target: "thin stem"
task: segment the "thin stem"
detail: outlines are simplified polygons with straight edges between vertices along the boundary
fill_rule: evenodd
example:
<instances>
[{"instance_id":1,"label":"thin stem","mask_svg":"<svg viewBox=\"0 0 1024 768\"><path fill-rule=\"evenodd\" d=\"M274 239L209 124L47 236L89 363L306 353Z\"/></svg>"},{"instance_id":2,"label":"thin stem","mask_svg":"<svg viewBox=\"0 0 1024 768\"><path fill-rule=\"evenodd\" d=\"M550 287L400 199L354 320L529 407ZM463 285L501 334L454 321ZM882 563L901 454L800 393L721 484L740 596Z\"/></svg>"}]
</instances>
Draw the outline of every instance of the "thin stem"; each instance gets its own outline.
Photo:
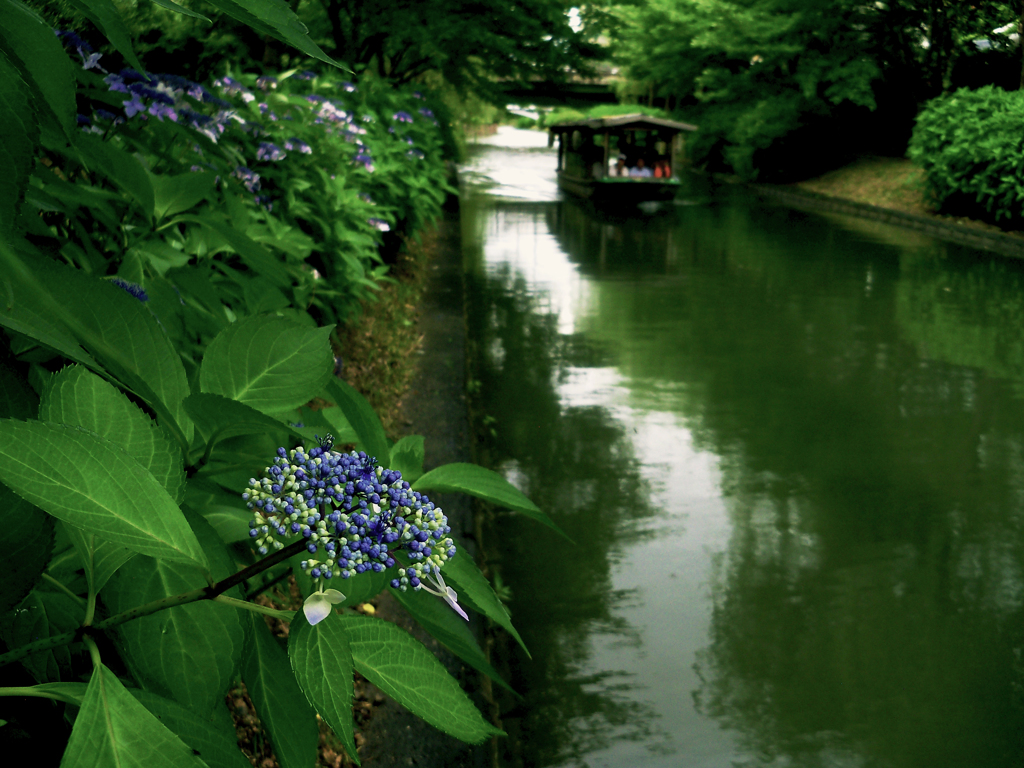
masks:
<instances>
[{"instance_id":1,"label":"thin stem","mask_svg":"<svg viewBox=\"0 0 1024 768\"><path fill-rule=\"evenodd\" d=\"M86 605L86 612L85 617L82 623L83 628L91 625L95 615L97 593L90 588Z\"/></svg>"},{"instance_id":2,"label":"thin stem","mask_svg":"<svg viewBox=\"0 0 1024 768\"><path fill-rule=\"evenodd\" d=\"M19 696L47 698L76 705L81 705L81 699L79 698L55 691L50 691L37 687L0 687L0 697L7 696Z\"/></svg>"},{"instance_id":3,"label":"thin stem","mask_svg":"<svg viewBox=\"0 0 1024 768\"><path fill-rule=\"evenodd\" d=\"M286 621L292 621L296 612L287 610L280 610L258 604L236 599L223 595L218 595L213 601L265 615L266 615Z\"/></svg>"},{"instance_id":4,"label":"thin stem","mask_svg":"<svg viewBox=\"0 0 1024 768\"><path fill-rule=\"evenodd\" d=\"M86 600L80 596L76 594L61 582L46 573L42 573L42 579L61 590L73 599L80 605L84 607L86 606Z\"/></svg>"},{"instance_id":5,"label":"thin stem","mask_svg":"<svg viewBox=\"0 0 1024 768\"><path fill-rule=\"evenodd\" d=\"M93 639L87 635L84 638L86 644L89 650L94 669L94 674L103 665L98 647Z\"/></svg>"},{"instance_id":6,"label":"thin stem","mask_svg":"<svg viewBox=\"0 0 1024 768\"><path fill-rule=\"evenodd\" d=\"M308 543L305 538L301 539L211 586L203 587L173 596L166 597L137 607L100 621L90 627L82 626L75 631L52 636L19 647L0 656L0 667L36 652L53 648L84 640L88 643L92 642L89 635L173 607L203 600L213 600L231 588L304 550ZM94 662L98 660L98 649L94 657Z\"/></svg>"}]
</instances>

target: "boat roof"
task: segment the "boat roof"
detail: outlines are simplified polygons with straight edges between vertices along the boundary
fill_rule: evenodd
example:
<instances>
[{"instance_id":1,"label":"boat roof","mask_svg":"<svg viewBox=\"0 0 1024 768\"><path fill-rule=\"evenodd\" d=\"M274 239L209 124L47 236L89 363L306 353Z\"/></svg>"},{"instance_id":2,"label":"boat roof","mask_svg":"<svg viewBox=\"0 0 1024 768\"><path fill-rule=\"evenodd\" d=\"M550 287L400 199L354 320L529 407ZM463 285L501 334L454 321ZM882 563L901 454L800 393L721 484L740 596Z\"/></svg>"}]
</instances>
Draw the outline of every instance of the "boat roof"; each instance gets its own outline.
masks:
<instances>
[{"instance_id":1,"label":"boat roof","mask_svg":"<svg viewBox=\"0 0 1024 768\"><path fill-rule=\"evenodd\" d=\"M639 113L579 120L557 124L549 127L550 132L555 133L566 132L583 129L592 130L597 132L616 129L623 130L643 130L666 129L677 131L697 131L697 126L690 124L650 116Z\"/></svg>"}]
</instances>

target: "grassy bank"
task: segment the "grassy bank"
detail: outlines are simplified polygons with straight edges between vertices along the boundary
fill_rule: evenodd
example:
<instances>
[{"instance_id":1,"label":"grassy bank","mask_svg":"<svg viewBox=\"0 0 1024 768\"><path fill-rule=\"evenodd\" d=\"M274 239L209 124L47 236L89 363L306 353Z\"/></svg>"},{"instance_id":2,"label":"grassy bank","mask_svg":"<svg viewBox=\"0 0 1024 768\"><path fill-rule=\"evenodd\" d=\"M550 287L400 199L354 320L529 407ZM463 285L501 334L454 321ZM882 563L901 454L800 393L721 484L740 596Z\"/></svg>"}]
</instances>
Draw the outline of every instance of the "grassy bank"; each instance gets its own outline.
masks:
<instances>
[{"instance_id":1,"label":"grassy bank","mask_svg":"<svg viewBox=\"0 0 1024 768\"><path fill-rule=\"evenodd\" d=\"M968 218L950 216L936 212L928 197L923 171L905 158L877 157L864 157L856 160L848 165L814 178L788 185L793 188L855 202L868 204L969 227L995 232L1006 231L988 223Z\"/></svg>"}]
</instances>

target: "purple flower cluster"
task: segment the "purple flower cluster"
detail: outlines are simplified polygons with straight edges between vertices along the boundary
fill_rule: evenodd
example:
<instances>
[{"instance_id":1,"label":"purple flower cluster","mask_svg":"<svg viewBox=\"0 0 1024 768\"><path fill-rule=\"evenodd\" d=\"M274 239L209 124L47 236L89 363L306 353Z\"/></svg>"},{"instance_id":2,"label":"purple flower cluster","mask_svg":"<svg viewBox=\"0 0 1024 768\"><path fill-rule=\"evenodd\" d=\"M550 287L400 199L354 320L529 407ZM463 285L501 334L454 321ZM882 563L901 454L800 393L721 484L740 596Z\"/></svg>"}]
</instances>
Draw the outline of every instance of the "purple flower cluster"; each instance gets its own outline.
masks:
<instances>
[{"instance_id":1,"label":"purple flower cluster","mask_svg":"<svg viewBox=\"0 0 1024 768\"><path fill-rule=\"evenodd\" d=\"M239 166L233 171L232 175L243 183L247 190L254 193L260 189L260 176L250 169L244 166Z\"/></svg>"},{"instance_id":2,"label":"purple flower cluster","mask_svg":"<svg viewBox=\"0 0 1024 768\"><path fill-rule=\"evenodd\" d=\"M384 468L363 452L344 454L333 450L330 435L312 450L279 448L277 456L260 479L250 478L248 489L242 496L255 518L250 522L250 536L261 555L284 546L278 539L300 536L308 540L307 550L312 557L301 563L322 591L324 581L338 575L345 579L369 571L380 572L399 565L393 554L401 550L411 565L399 569L399 578L392 580L395 587L420 589L421 581L441 568L456 552L446 517L426 496L412 490L399 471Z\"/></svg>"},{"instance_id":3,"label":"purple flower cluster","mask_svg":"<svg viewBox=\"0 0 1024 768\"><path fill-rule=\"evenodd\" d=\"M412 116L407 112L399 111L394 114L393 119L398 122L404 122L411 123L415 121Z\"/></svg>"},{"instance_id":4,"label":"purple flower cluster","mask_svg":"<svg viewBox=\"0 0 1024 768\"><path fill-rule=\"evenodd\" d=\"M264 161L276 162L285 158L288 154L275 144L267 142L260 142L257 152L257 160Z\"/></svg>"}]
</instances>

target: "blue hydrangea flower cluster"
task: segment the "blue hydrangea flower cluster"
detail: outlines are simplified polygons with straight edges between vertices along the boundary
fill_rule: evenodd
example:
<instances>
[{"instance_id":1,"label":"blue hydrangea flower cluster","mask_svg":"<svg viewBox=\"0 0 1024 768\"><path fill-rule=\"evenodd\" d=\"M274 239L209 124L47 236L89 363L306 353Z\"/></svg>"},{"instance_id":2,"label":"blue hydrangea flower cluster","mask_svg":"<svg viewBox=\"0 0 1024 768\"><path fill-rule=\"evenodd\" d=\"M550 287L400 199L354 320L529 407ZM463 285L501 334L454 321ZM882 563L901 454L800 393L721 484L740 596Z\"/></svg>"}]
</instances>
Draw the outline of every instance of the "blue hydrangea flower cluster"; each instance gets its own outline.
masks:
<instances>
[{"instance_id":1,"label":"blue hydrangea flower cluster","mask_svg":"<svg viewBox=\"0 0 1024 768\"><path fill-rule=\"evenodd\" d=\"M326 581L336 576L346 579L368 571L381 572L388 568L399 567L391 585L403 591L422 588L424 580L439 573L445 562L457 553L446 517L426 496L412 490L399 471L384 468L363 452L342 453L333 450L329 437L308 451L302 447L289 451L282 447L261 478L252 478L242 496L254 516L250 523L250 536L261 555L284 546L281 540L298 536L305 537L310 558L301 562L321 592ZM410 565L402 566L393 555L402 550Z\"/></svg>"}]
</instances>

